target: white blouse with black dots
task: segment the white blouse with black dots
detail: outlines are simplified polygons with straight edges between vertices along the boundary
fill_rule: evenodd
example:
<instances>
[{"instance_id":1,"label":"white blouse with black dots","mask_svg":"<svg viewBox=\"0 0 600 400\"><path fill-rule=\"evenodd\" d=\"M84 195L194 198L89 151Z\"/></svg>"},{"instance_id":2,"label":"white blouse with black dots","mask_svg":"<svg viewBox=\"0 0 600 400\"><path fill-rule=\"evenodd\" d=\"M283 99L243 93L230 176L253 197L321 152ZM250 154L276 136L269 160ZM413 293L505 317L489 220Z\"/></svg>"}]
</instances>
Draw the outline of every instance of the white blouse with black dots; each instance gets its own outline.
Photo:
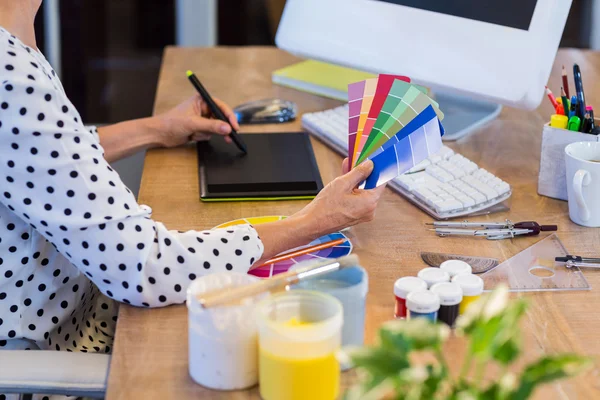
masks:
<instances>
[{"instance_id":1,"label":"white blouse with black dots","mask_svg":"<svg viewBox=\"0 0 600 400\"><path fill-rule=\"evenodd\" d=\"M224 230L179 232L167 230L164 225L151 219L151 208L139 204L104 158L96 130L85 128L78 113L67 97L58 78L42 54L26 45L0 27L0 348L35 348L73 351L110 352L116 311L114 300L142 307L155 307L184 302L186 289L197 276L216 271L246 271L262 255L263 246L255 230L249 224Z\"/></svg>"}]
</instances>

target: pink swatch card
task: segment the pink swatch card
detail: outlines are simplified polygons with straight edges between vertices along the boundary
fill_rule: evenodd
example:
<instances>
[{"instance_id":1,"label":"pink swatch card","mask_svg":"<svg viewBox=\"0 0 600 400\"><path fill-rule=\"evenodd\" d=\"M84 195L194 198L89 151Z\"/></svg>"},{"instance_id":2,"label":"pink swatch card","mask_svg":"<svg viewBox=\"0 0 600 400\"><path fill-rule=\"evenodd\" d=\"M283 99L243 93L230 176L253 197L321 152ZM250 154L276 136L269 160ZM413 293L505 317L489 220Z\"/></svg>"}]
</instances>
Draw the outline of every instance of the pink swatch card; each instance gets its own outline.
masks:
<instances>
[{"instance_id":1,"label":"pink swatch card","mask_svg":"<svg viewBox=\"0 0 600 400\"><path fill-rule=\"evenodd\" d=\"M358 125L355 137L355 143L351 158L350 159L350 165L354 165L357 155L357 148L359 143L361 143L361 138L363 134L363 130L370 110L377 86L378 78L372 78L364 81L365 82L364 91L362 96L362 100L358 122Z\"/></svg>"},{"instance_id":2,"label":"pink swatch card","mask_svg":"<svg viewBox=\"0 0 600 400\"><path fill-rule=\"evenodd\" d=\"M365 85L365 81L362 81L354 83L348 85L349 125L348 152L349 158L354 154L354 150L357 130L358 130L358 126Z\"/></svg>"}]
</instances>

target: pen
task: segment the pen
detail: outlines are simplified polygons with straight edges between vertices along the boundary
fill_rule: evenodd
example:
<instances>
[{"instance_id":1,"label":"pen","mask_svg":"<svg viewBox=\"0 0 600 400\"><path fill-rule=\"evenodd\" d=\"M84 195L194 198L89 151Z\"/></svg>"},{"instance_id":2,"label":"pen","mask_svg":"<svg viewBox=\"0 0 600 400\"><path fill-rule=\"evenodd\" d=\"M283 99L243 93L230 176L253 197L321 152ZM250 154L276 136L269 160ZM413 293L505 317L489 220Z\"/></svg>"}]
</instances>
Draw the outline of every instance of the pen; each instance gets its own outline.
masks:
<instances>
[{"instance_id":1,"label":"pen","mask_svg":"<svg viewBox=\"0 0 600 400\"><path fill-rule=\"evenodd\" d=\"M572 96L571 99L569 113L569 118L576 116L577 104L577 98L576 96Z\"/></svg>"},{"instance_id":2,"label":"pen","mask_svg":"<svg viewBox=\"0 0 600 400\"><path fill-rule=\"evenodd\" d=\"M568 80L567 78L567 74L564 64L562 67L562 81L563 87L567 97L570 97L569 90Z\"/></svg>"},{"instance_id":3,"label":"pen","mask_svg":"<svg viewBox=\"0 0 600 400\"><path fill-rule=\"evenodd\" d=\"M577 114L580 118L584 118L585 114L585 102L583 86L580 69L578 65L574 63L573 69L577 100Z\"/></svg>"},{"instance_id":4,"label":"pen","mask_svg":"<svg viewBox=\"0 0 600 400\"><path fill-rule=\"evenodd\" d=\"M556 109L558 106L556 99L550 89L546 86L545 85L545 90L547 95L549 99L552 104L552 106Z\"/></svg>"},{"instance_id":5,"label":"pen","mask_svg":"<svg viewBox=\"0 0 600 400\"><path fill-rule=\"evenodd\" d=\"M207 104L212 114L218 119L223 121L227 123L231 126L231 131L230 136L233 141L240 150L245 154L247 154L247 148L240 136L231 125L228 120L220 109L216 104L210 95L200 82L193 72L188 70L186 74L188 78L193 85L199 93L202 98Z\"/></svg>"}]
</instances>

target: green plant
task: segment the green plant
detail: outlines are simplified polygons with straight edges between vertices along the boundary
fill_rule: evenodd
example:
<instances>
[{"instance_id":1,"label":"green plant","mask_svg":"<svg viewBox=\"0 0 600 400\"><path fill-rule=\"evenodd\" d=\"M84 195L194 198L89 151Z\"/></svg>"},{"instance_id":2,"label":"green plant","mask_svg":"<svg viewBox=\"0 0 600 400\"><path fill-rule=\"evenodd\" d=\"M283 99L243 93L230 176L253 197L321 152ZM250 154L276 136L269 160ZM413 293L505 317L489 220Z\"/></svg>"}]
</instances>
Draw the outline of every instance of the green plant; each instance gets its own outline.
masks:
<instances>
[{"instance_id":1,"label":"green plant","mask_svg":"<svg viewBox=\"0 0 600 400\"><path fill-rule=\"evenodd\" d=\"M457 320L456 334L467 337L467 353L457 377L451 375L442 348L450 333L449 327L441 324L435 324L424 318L405 321L399 320L388 322L380 328L378 345L354 350L349 354L361 379L360 383L346 391L345 400L407 399L492 400L520 400L529 398L536 386L555 380L576 375L593 365L590 358L569 354L547 355L526 366L518 376L508 371L510 365L516 361L521 352L521 335L518 322L525 312L527 304L523 298L508 302L508 291L506 287L501 287L472 304L464 315ZM486 368L492 362L499 365L502 371L497 381L484 380ZM413 363L414 353L427 353L432 361L419 364Z\"/></svg>"}]
</instances>

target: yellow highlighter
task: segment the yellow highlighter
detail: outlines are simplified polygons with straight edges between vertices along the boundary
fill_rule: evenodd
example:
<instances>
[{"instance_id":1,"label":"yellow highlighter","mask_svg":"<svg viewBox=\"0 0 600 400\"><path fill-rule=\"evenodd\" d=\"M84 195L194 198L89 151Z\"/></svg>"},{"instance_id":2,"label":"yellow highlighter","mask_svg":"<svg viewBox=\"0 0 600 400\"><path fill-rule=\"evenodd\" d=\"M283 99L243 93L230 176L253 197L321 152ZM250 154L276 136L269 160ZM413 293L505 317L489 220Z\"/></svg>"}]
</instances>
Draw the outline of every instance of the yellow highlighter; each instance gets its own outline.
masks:
<instances>
[{"instance_id":1,"label":"yellow highlighter","mask_svg":"<svg viewBox=\"0 0 600 400\"><path fill-rule=\"evenodd\" d=\"M551 116L550 125L552 127L558 128L561 129L567 129L569 119L566 115L555 114Z\"/></svg>"}]
</instances>

